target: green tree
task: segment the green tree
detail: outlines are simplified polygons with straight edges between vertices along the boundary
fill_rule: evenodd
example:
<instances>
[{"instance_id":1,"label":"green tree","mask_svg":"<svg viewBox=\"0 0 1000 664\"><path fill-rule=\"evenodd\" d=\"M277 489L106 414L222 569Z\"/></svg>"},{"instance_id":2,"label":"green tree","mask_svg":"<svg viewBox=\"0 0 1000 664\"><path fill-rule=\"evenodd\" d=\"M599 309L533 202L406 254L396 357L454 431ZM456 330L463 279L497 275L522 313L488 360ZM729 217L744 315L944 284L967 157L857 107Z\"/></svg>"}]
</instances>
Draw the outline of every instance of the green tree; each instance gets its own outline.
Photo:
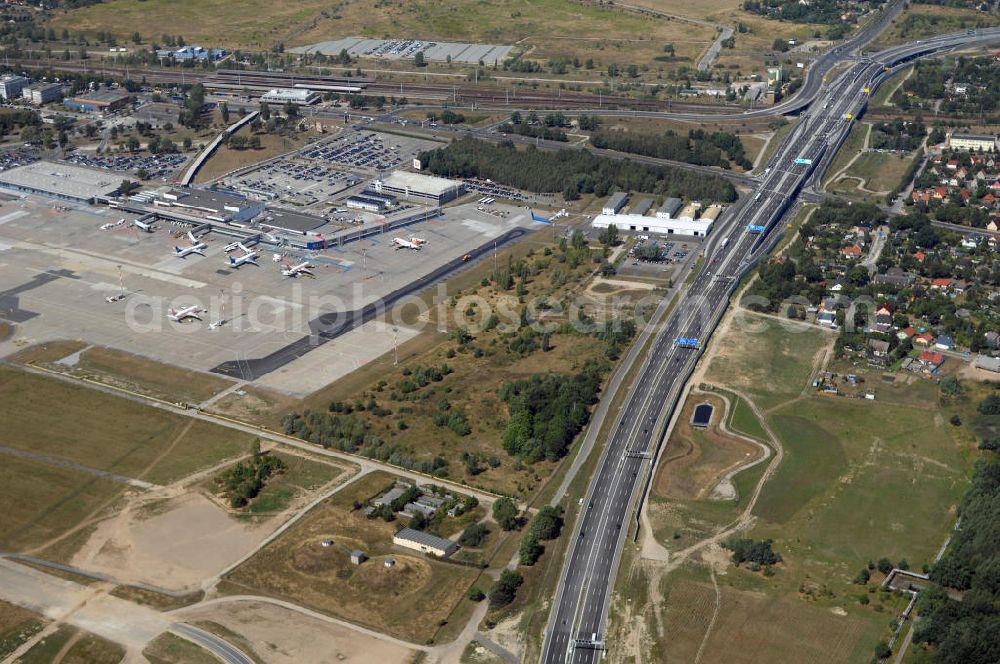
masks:
<instances>
[{"instance_id":1,"label":"green tree","mask_svg":"<svg viewBox=\"0 0 1000 664\"><path fill-rule=\"evenodd\" d=\"M414 57L414 65L417 67L422 67L426 66L425 57L423 51L418 51Z\"/></svg>"},{"instance_id":2,"label":"green tree","mask_svg":"<svg viewBox=\"0 0 1000 664\"><path fill-rule=\"evenodd\" d=\"M518 522L519 510L513 500L507 497L501 497L494 502L492 512L494 518L503 530L509 531L517 528Z\"/></svg>"},{"instance_id":3,"label":"green tree","mask_svg":"<svg viewBox=\"0 0 1000 664\"><path fill-rule=\"evenodd\" d=\"M508 569L504 569L490 591L489 596L490 605L494 607L502 607L508 605L514 600L517 591L523 582L523 578L518 572Z\"/></svg>"}]
</instances>

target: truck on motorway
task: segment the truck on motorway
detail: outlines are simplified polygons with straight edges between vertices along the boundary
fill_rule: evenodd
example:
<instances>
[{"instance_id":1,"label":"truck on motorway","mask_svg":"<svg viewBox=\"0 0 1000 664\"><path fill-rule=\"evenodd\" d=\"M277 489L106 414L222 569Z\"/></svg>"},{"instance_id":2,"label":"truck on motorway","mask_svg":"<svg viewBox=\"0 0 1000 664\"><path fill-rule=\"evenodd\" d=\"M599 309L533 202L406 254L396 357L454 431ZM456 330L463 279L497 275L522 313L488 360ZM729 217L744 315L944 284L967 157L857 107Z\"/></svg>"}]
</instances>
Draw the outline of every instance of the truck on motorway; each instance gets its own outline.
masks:
<instances>
[{"instance_id":1,"label":"truck on motorway","mask_svg":"<svg viewBox=\"0 0 1000 664\"><path fill-rule=\"evenodd\" d=\"M724 237L726 238L723 238L720 244L720 248L722 248L726 247L729 241L729 237Z\"/></svg>"}]
</instances>

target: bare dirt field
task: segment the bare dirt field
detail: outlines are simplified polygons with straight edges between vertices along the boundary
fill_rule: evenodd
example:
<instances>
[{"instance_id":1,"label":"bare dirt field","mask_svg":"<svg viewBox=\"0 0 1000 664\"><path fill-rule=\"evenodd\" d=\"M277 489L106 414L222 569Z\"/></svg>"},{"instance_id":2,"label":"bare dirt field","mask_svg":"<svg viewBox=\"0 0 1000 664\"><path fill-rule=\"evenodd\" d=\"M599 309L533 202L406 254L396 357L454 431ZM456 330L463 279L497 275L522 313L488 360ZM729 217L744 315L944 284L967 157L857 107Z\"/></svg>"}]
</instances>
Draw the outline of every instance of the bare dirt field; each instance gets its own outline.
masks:
<instances>
[{"instance_id":1,"label":"bare dirt field","mask_svg":"<svg viewBox=\"0 0 1000 664\"><path fill-rule=\"evenodd\" d=\"M242 601L190 608L178 613L186 621L210 621L220 624L244 637L268 664L296 664L304 662L336 661L350 663L377 662L381 664L404 664L413 660L414 651L399 645L375 638L351 629L310 617L283 607L261 602Z\"/></svg>"},{"instance_id":2,"label":"bare dirt field","mask_svg":"<svg viewBox=\"0 0 1000 664\"><path fill-rule=\"evenodd\" d=\"M288 457L289 469L270 480L257 500L278 510L262 510L267 516L252 517L227 509L222 502L206 495L198 485L190 487L203 473L186 482L134 498L115 516L100 523L71 563L88 570L101 572L126 583L145 583L177 591L194 589L252 551L299 506L305 503L321 485L328 489L347 477L344 466L309 461L296 457Z\"/></svg>"}]
</instances>

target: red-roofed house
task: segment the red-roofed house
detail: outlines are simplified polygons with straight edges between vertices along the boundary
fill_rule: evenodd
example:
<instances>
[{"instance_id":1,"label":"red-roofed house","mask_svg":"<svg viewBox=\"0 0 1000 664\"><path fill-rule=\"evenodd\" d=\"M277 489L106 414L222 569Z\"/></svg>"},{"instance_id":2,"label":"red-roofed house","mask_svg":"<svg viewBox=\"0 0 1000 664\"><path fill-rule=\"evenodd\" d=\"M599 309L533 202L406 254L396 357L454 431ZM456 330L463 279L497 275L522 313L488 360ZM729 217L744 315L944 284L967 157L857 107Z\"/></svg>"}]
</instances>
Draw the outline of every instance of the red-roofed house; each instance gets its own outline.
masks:
<instances>
[{"instance_id":1,"label":"red-roofed house","mask_svg":"<svg viewBox=\"0 0 1000 664\"><path fill-rule=\"evenodd\" d=\"M849 258L855 258L860 257L862 252L861 248L855 245L844 247L841 251L842 255Z\"/></svg>"},{"instance_id":2,"label":"red-roofed house","mask_svg":"<svg viewBox=\"0 0 1000 664\"><path fill-rule=\"evenodd\" d=\"M934 343L935 337L928 333L922 333L913 337L913 341L914 345L918 345L929 346Z\"/></svg>"},{"instance_id":3,"label":"red-roofed house","mask_svg":"<svg viewBox=\"0 0 1000 664\"><path fill-rule=\"evenodd\" d=\"M920 361L931 366L931 367L936 369L938 367L943 363L944 359L941 353L926 350L921 352L919 357Z\"/></svg>"},{"instance_id":4,"label":"red-roofed house","mask_svg":"<svg viewBox=\"0 0 1000 664\"><path fill-rule=\"evenodd\" d=\"M931 289L947 289L951 286L952 282L951 278L936 278L931 281Z\"/></svg>"},{"instance_id":5,"label":"red-roofed house","mask_svg":"<svg viewBox=\"0 0 1000 664\"><path fill-rule=\"evenodd\" d=\"M923 251L919 250L913 254L914 259L921 263L925 262L926 255Z\"/></svg>"}]
</instances>

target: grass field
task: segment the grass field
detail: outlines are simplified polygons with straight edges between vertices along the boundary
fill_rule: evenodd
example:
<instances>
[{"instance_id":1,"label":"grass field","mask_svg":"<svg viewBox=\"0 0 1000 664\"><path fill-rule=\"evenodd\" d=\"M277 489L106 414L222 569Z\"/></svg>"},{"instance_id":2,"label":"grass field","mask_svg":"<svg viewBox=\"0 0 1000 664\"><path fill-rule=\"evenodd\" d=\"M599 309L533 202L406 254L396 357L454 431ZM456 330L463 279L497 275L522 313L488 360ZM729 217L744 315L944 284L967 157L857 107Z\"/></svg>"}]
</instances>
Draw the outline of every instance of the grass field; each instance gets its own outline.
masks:
<instances>
[{"instance_id":1,"label":"grass field","mask_svg":"<svg viewBox=\"0 0 1000 664\"><path fill-rule=\"evenodd\" d=\"M745 319L749 325L764 324L764 331L742 330L743 326L734 323L734 329L727 337L729 343L721 344L706 373L706 380L720 386L736 388L752 396L760 407L767 409L797 396L808 386L815 360L824 350L831 338L817 329L794 328L790 333L776 321L745 312Z\"/></svg>"},{"instance_id":2,"label":"grass field","mask_svg":"<svg viewBox=\"0 0 1000 664\"><path fill-rule=\"evenodd\" d=\"M218 660L206 650L182 638L169 633L164 633L151 642L143 651L142 655L152 664L217 664Z\"/></svg>"},{"instance_id":3,"label":"grass field","mask_svg":"<svg viewBox=\"0 0 1000 664\"><path fill-rule=\"evenodd\" d=\"M770 576L731 567L716 576L720 601L714 622L716 595L706 566L689 564L665 577L660 607L663 623L648 608L642 615L651 651L663 653L663 661L693 661L700 647L702 662L812 661L861 663L869 661L875 642L888 636L887 621L907 600L852 584L855 574L870 561L885 557L917 569L930 562L954 523L956 506L965 488L975 441L970 431L946 423L953 412L972 422L972 410L986 389L970 384L967 398L941 407L932 381L881 381L881 371L836 361L829 366L834 371L858 371L867 386L877 392L877 401L816 395L808 386L812 363L832 337L816 329L801 335L773 325L758 335L733 324L717 341L721 353L709 365L705 381L744 393L760 407L784 450L783 460L766 484L752 512L756 519L743 537L771 540L783 559ZM658 541L672 551L694 544L734 518L738 510L707 501L655 496L650 496L649 515ZM758 437L765 433L746 403L738 399L730 420L732 427ZM735 476L741 496L759 479L763 464ZM646 577L633 570L636 580L621 592L638 599L649 594L634 587ZM870 602L864 607L858 600L863 594Z\"/></svg>"},{"instance_id":4,"label":"grass field","mask_svg":"<svg viewBox=\"0 0 1000 664\"><path fill-rule=\"evenodd\" d=\"M41 616L21 607L0 600L0 660L4 659L12 652L18 648L36 634L43 629L47 620Z\"/></svg>"},{"instance_id":5,"label":"grass field","mask_svg":"<svg viewBox=\"0 0 1000 664\"><path fill-rule=\"evenodd\" d=\"M759 662L822 662L826 664L864 662L870 657L869 644L878 639L879 629L872 621L852 614L840 616L823 607L809 605L794 599L774 600L766 594L727 587L723 578L718 598L718 612L716 616L716 594L711 583L682 578L670 582L666 588L664 631L673 637L664 642L666 661L693 662L701 647L701 661L752 664Z\"/></svg>"},{"instance_id":6,"label":"grass field","mask_svg":"<svg viewBox=\"0 0 1000 664\"><path fill-rule=\"evenodd\" d=\"M232 382L221 377L206 373L187 370L110 348L92 347L81 353L78 363L71 367L57 365L52 368L65 370L74 375L165 400L198 403L231 386Z\"/></svg>"},{"instance_id":7,"label":"grass field","mask_svg":"<svg viewBox=\"0 0 1000 664\"><path fill-rule=\"evenodd\" d=\"M776 537L803 562L809 561L818 567L852 561L858 566L885 555L894 561L904 557L915 569L932 560L953 520L957 503L967 485L965 456L939 415L926 409L839 398L814 397L780 411L771 419L786 449L786 457L776 476L769 482L755 512L762 517L755 535ZM886 512L870 509L881 500L900 507Z\"/></svg>"},{"instance_id":8,"label":"grass field","mask_svg":"<svg viewBox=\"0 0 1000 664\"><path fill-rule=\"evenodd\" d=\"M873 51L882 49L888 46L919 39L923 37L960 31L968 28L993 26L1000 23L1000 17L994 12L982 12L964 8L918 4L908 6L871 47Z\"/></svg>"},{"instance_id":9,"label":"grass field","mask_svg":"<svg viewBox=\"0 0 1000 664\"><path fill-rule=\"evenodd\" d=\"M244 2L237 13L226 0L211 0L184 7L165 0L115 0L57 15L51 22L58 32L63 27L92 34L107 29L124 39L147 25L145 40L159 40L162 31L183 35L187 43L268 50L274 43L287 41L289 46L343 37L358 36L507 44L516 44L534 58L544 60L557 56L593 57L599 70L614 62L621 64L655 64L654 58L663 55L663 45L673 42L680 60L693 62L715 36L714 28L677 21L655 20L635 13L565 0L502 0L490 3L479 0L415 0L403 3L365 0L335 5L317 0L307 0L281 5L255 0Z\"/></svg>"},{"instance_id":10,"label":"grass field","mask_svg":"<svg viewBox=\"0 0 1000 664\"><path fill-rule=\"evenodd\" d=\"M5 445L159 484L175 481L206 465L246 451L251 439L248 435L182 417L83 387L40 376L5 369L0 371L0 419L8 423L1 438ZM51 404L59 404L58 416L53 416Z\"/></svg>"},{"instance_id":11,"label":"grass field","mask_svg":"<svg viewBox=\"0 0 1000 664\"><path fill-rule=\"evenodd\" d=\"M871 197L891 191L900 185L915 157L912 153L901 154L895 153L866 152L860 155L857 159L839 180L828 187L833 191L855 197Z\"/></svg>"},{"instance_id":12,"label":"grass field","mask_svg":"<svg viewBox=\"0 0 1000 664\"><path fill-rule=\"evenodd\" d=\"M55 632L40 641L17 660L17 664L50 664L57 661L63 664L119 664L126 653L121 646L89 633L81 632L75 627L64 625Z\"/></svg>"},{"instance_id":13,"label":"grass field","mask_svg":"<svg viewBox=\"0 0 1000 664\"><path fill-rule=\"evenodd\" d=\"M219 147L216 152L204 165L195 178L198 183L204 183L237 169L247 167L259 162L302 147L311 138L318 135L312 130L302 132L295 132L287 136L275 134L262 133L257 135L261 141L261 149L255 149L233 150L226 146ZM252 135L249 126L239 130L238 135L248 137Z\"/></svg>"},{"instance_id":14,"label":"grass field","mask_svg":"<svg viewBox=\"0 0 1000 664\"><path fill-rule=\"evenodd\" d=\"M460 604L470 603L463 595L480 574L479 569L446 562L440 562L392 545L392 535L400 525L365 518L361 511L352 511L352 502L372 498L393 481L387 473L377 472L361 478L329 500L321 503L289 530L226 577L220 591L228 593L259 593L288 599L317 610L405 639L421 643L432 640L441 625ZM348 559L353 549L362 549L370 559L359 566L352 565ZM396 560L395 566L387 568L382 564L388 557ZM322 547L320 541L329 538L335 542L331 547Z\"/></svg>"},{"instance_id":15,"label":"grass field","mask_svg":"<svg viewBox=\"0 0 1000 664\"><path fill-rule=\"evenodd\" d=\"M0 522L0 549L21 550L42 544L110 507L126 490L134 490L126 484L75 467L57 465L62 461L158 484L170 483L223 459L245 453L252 437L61 381L9 369L0 369L0 417L5 423L0 445L53 459L18 457L3 453L0 465L0 485L8 516ZM53 410L52 404L59 404L58 412Z\"/></svg>"},{"instance_id":16,"label":"grass field","mask_svg":"<svg viewBox=\"0 0 1000 664\"><path fill-rule=\"evenodd\" d=\"M853 158L861 152L865 144L865 139L871 125L863 122L855 122L842 146L826 172L824 180L824 186L829 186L833 181L835 176L849 164Z\"/></svg>"}]
</instances>

